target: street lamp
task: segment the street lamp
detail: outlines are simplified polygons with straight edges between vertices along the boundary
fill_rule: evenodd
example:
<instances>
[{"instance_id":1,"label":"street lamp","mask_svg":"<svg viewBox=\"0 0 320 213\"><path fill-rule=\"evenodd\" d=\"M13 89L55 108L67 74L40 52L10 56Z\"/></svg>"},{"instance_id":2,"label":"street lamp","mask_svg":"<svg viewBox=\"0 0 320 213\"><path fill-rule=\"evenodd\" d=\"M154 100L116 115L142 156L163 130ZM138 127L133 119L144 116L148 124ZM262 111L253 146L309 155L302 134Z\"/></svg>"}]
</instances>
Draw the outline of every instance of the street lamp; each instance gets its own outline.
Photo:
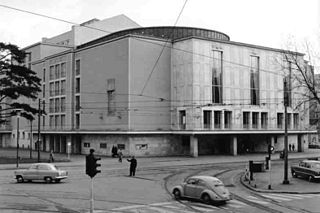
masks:
<instances>
[{"instance_id":1,"label":"street lamp","mask_svg":"<svg viewBox=\"0 0 320 213\"><path fill-rule=\"evenodd\" d=\"M19 165L19 136L20 138L19 133L19 121L20 117L21 109L16 109L17 119L17 136L16 134L17 138L16 151L16 166L18 169Z\"/></svg>"}]
</instances>

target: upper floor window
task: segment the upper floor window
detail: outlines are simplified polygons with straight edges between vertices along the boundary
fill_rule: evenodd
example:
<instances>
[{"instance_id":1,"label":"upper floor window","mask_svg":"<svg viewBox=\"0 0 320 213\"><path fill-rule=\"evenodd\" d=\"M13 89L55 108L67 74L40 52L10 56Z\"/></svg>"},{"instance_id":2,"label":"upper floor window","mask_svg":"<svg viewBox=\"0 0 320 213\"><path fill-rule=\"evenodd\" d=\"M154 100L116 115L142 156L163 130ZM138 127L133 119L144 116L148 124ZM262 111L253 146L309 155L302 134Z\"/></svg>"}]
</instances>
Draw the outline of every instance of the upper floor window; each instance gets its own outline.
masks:
<instances>
[{"instance_id":1,"label":"upper floor window","mask_svg":"<svg viewBox=\"0 0 320 213\"><path fill-rule=\"evenodd\" d=\"M259 112L252 112L252 128L258 128Z\"/></svg>"},{"instance_id":2,"label":"upper floor window","mask_svg":"<svg viewBox=\"0 0 320 213\"><path fill-rule=\"evenodd\" d=\"M254 105L259 105L259 57L255 56L250 56L250 92L251 104Z\"/></svg>"},{"instance_id":3,"label":"upper floor window","mask_svg":"<svg viewBox=\"0 0 320 213\"><path fill-rule=\"evenodd\" d=\"M61 91L61 93L59 94L64 95L67 93L65 93L66 91L66 82L67 81L63 80L61 82L61 89L60 87Z\"/></svg>"},{"instance_id":4,"label":"upper floor window","mask_svg":"<svg viewBox=\"0 0 320 213\"><path fill-rule=\"evenodd\" d=\"M292 67L292 63L290 62L288 62L288 72L284 79L284 103L291 107L292 105L292 86L291 77Z\"/></svg>"},{"instance_id":5,"label":"upper floor window","mask_svg":"<svg viewBox=\"0 0 320 213\"><path fill-rule=\"evenodd\" d=\"M56 64L58 65L55 65L55 79L59 79L60 77L60 64Z\"/></svg>"},{"instance_id":6,"label":"upper floor window","mask_svg":"<svg viewBox=\"0 0 320 213\"><path fill-rule=\"evenodd\" d=\"M221 111L214 111L214 128L218 128L217 129L221 128Z\"/></svg>"},{"instance_id":7,"label":"upper floor window","mask_svg":"<svg viewBox=\"0 0 320 213\"><path fill-rule=\"evenodd\" d=\"M283 113L277 113L277 128L282 128L283 126Z\"/></svg>"},{"instance_id":8,"label":"upper floor window","mask_svg":"<svg viewBox=\"0 0 320 213\"><path fill-rule=\"evenodd\" d=\"M80 60L76 60L75 69L75 73L76 75L80 75Z\"/></svg>"},{"instance_id":9,"label":"upper floor window","mask_svg":"<svg viewBox=\"0 0 320 213\"><path fill-rule=\"evenodd\" d=\"M50 66L49 71L49 79L52 80L54 79L54 73L55 67L54 66Z\"/></svg>"},{"instance_id":10,"label":"upper floor window","mask_svg":"<svg viewBox=\"0 0 320 213\"><path fill-rule=\"evenodd\" d=\"M75 91L76 93L80 93L80 78L76 78L76 83L75 88L76 86Z\"/></svg>"},{"instance_id":11,"label":"upper floor window","mask_svg":"<svg viewBox=\"0 0 320 213\"><path fill-rule=\"evenodd\" d=\"M212 111L208 110L204 110L203 113L203 120L204 128L206 129L210 129L211 127L211 119Z\"/></svg>"},{"instance_id":12,"label":"upper floor window","mask_svg":"<svg viewBox=\"0 0 320 213\"><path fill-rule=\"evenodd\" d=\"M43 68L43 78L42 79L44 83L46 80L46 70L47 69Z\"/></svg>"},{"instance_id":13,"label":"upper floor window","mask_svg":"<svg viewBox=\"0 0 320 213\"><path fill-rule=\"evenodd\" d=\"M108 114L110 115L114 114L116 110L115 95L115 79L108 79L107 82L107 93L108 101L107 99L108 103Z\"/></svg>"},{"instance_id":14,"label":"upper floor window","mask_svg":"<svg viewBox=\"0 0 320 213\"><path fill-rule=\"evenodd\" d=\"M298 113L294 113L293 116L293 121L294 127L296 130L299 126L299 114Z\"/></svg>"},{"instance_id":15,"label":"upper floor window","mask_svg":"<svg viewBox=\"0 0 320 213\"><path fill-rule=\"evenodd\" d=\"M186 129L186 111L184 110L180 110L179 113L179 125L180 129Z\"/></svg>"},{"instance_id":16,"label":"upper floor window","mask_svg":"<svg viewBox=\"0 0 320 213\"><path fill-rule=\"evenodd\" d=\"M64 77L66 77L66 63L61 63L61 75L62 79Z\"/></svg>"},{"instance_id":17,"label":"upper floor window","mask_svg":"<svg viewBox=\"0 0 320 213\"><path fill-rule=\"evenodd\" d=\"M213 53L213 57L212 76L212 102L215 103L222 103L222 76L223 72L222 68L222 53L223 52L214 50Z\"/></svg>"},{"instance_id":18,"label":"upper floor window","mask_svg":"<svg viewBox=\"0 0 320 213\"><path fill-rule=\"evenodd\" d=\"M261 115L261 128L267 128L268 124L268 113L266 112L262 112Z\"/></svg>"},{"instance_id":19,"label":"upper floor window","mask_svg":"<svg viewBox=\"0 0 320 213\"><path fill-rule=\"evenodd\" d=\"M250 112L243 112L243 128L247 129L248 127L249 129L250 123Z\"/></svg>"},{"instance_id":20,"label":"upper floor window","mask_svg":"<svg viewBox=\"0 0 320 213\"><path fill-rule=\"evenodd\" d=\"M66 108L66 99L67 98L63 97L61 99L61 112L65 112Z\"/></svg>"},{"instance_id":21,"label":"upper floor window","mask_svg":"<svg viewBox=\"0 0 320 213\"><path fill-rule=\"evenodd\" d=\"M225 111L224 114L224 124L226 129L228 129L232 127L232 112L230 111Z\"/></svg>"}]
</instances>

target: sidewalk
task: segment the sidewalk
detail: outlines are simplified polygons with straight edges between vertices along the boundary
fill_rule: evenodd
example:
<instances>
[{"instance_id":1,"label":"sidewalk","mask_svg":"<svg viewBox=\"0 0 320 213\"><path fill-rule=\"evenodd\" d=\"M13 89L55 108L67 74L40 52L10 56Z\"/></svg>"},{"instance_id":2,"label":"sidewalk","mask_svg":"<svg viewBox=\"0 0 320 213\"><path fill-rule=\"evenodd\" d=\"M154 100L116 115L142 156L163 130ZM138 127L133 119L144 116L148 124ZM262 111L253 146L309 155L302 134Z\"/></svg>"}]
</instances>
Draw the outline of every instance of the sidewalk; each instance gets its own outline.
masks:
<instances>
[{"instance_id":1,"label":"sidewalk","mask_svg":"<svg viewBox=\"0 0 320 213\"><path fill-rule=\"evenodd\" d=\"M304 194L310 194L308 193L320 194L320 181L315 181L309 182L308 180L301 178L293 178L291 174L291 162L288 163L288 178L289 184L283 184L284 176L284 161L276 157L277 161L281 161L283 166L272 167L271 170L267 170L264 172L254 173L253 178L255 180L249 181L245 180L244 173L242 174L240 182L245 186L250 189L257 192L270 193L281 193ZM320 157L320 149L312 149L304 153L289 153L288 159L305 159L313 157ZM268 188L271 187L271 189Z\"/></svg>"}]
</instances>

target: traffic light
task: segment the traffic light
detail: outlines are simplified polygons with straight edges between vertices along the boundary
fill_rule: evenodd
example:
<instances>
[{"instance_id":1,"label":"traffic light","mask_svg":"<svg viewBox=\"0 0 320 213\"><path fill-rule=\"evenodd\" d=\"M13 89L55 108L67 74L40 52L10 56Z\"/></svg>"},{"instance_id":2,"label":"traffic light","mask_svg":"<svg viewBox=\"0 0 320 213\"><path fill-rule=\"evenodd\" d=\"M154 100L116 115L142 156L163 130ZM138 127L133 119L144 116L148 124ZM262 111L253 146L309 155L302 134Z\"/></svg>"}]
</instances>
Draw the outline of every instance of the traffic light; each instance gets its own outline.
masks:
<instances>
[{"instance_id":1,"label":"traffic light","mask_svg":"<svg viewBox=\"0 0 320 213\"><path fill-rule=\"evenodd\" d=\"M99 170L96 168L101 166L102 165L96 162L99 160L101 160L101 158L98 158L94 157L93 153L92 153L86 156L86 174L92 178L98 173L101 173L101 170Z\"/></svg>"}]
</instances>

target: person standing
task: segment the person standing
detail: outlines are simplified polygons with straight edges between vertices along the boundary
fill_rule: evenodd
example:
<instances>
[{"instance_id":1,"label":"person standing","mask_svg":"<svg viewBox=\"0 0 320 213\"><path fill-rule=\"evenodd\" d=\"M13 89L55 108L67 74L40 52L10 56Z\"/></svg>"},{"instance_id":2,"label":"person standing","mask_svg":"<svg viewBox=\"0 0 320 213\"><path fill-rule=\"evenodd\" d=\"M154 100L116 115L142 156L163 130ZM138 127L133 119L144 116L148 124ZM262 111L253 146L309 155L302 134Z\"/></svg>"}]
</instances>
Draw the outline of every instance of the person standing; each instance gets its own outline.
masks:
<instances>
[{"instance_id":1,"label":"person standing","mask_svg":"<svg viewBox=\"0 0 320 213\"><path fill-rule=\"evenodd\" d=\"M118 158L120 163L122 163L122 157L123 155L121 149L119 149L118 154Z\"/></svg>"},{"instance_id":2,"label":"person standing","mask_svg":"<svg viewBox=\"0 0 320 213\"><path fill-rule=\"evenodd\" d=\"M295 151L295 147L293 143L292 145L292 151L294 152Z\"/></svg>"},{"instance_id":3,"label":"person standing","mask_svg":"<svg viewBox=\"0 0 320 213\"><path fill-rule=\"evenodd\" d=\"M54 156L53 151L53 150L50 151L49 160L50 164L52 162L53 164L54 160Z\"/></svg>"},{"instance_id":4,"label":"person standing","mask_svg":"<svg viewBox=\"0 0 320 213\"><path fill-rule=\"evenodd\" d=\"M129 176L135 176L135 173L137 165L137 159L136 161L135 156L131 156L133 157L131 159L127 159L128 162L130 162L130 172Z\"/></svg>"},{"instance_id":5,"label":"person standing","mask_svg":"<svg viewBox=\"0 0 320 213\"><path fill-rule=\"evenodd\" d=\"M293 145L289 144L289 150L291 153L292 146Z\"/></svg>"}]
</instances>

